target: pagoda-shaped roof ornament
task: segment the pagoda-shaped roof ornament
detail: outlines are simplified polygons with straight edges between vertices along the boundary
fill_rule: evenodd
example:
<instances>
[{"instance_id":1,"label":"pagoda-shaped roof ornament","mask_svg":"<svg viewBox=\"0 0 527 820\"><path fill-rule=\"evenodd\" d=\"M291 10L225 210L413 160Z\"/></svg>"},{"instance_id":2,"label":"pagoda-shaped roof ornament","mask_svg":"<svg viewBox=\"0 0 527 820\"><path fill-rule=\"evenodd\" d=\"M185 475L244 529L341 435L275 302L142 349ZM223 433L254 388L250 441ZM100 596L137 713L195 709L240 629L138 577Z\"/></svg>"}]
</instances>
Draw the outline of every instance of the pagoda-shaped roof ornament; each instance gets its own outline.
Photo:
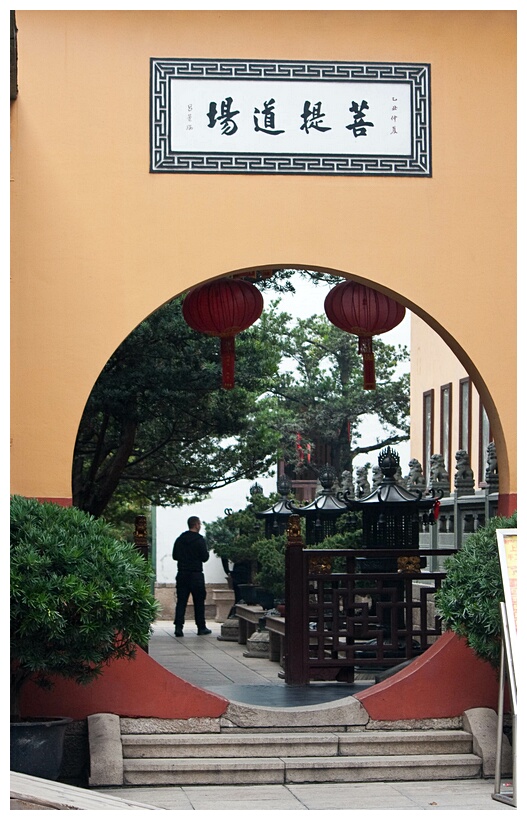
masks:
<instances>
[{"instance_id":1,"label":"pagoda-shaped roof ornament","mask_svg":"<svg viewBox=\"0 0 527 820\"><path fill-rule=\"evenodd\" d=\"M301 507L297 507L291 503L291 511L304 517L315 516L321 513L335 517L347 511L347 505L332 491L337 478L337 474L334 468L327 464L320 470L318 478L321 485L322 489L318 496L310 503Z\"/></svg>"},{"instance_id":2,"label":"pagoda-shaped roof ornament","mask_svg":"<svg viewBox=\"0 0 527 820\"><path fill-rule=\"evenodd\" d=\"M256 517L265 519L265 536L269 538L275 535L280 535L284 533L287 527L289 517L292 513L290 506L290 501L288 497L292 488L292 482L284 473L277 478L277 491L281 498L267 509L255 513Z\"/></svg>"},{"instance_id":3,"label":"pagoda-shaped roof ornament","mask_svg":"<svg viewBox=\"0 0 527 820\"><path fill-rule=\"evenodd\" d=\"M341 515L348 512L348 506L332 491L337 479L337 474L334 468L327 464L320 470L318 477L322 490L312 502L304 506L298 507L291 503L290 508L291 512L306 518L306 540L307 544L318 543L336 532L336 519Z\"/></svg>"},{"instance_id":4,"label":"pagoda-shaped roof ornament","mask_svg":"<svg viewBox=\"0 0 527 820\"><path fill-rule=\"evenodd\" d=\"M439 511L439 501L442 495L424 498L421 490L410 491L397 482L396 477L400 463L398 454L388 447L380 452L378 462L383 478L373 491L366 496L355 500L346 499L348 510L362 511L362 535L364 548L409 549L417 549L419 544L420 513L424 522L433 524Z\"/></svg>"}]
</instances>

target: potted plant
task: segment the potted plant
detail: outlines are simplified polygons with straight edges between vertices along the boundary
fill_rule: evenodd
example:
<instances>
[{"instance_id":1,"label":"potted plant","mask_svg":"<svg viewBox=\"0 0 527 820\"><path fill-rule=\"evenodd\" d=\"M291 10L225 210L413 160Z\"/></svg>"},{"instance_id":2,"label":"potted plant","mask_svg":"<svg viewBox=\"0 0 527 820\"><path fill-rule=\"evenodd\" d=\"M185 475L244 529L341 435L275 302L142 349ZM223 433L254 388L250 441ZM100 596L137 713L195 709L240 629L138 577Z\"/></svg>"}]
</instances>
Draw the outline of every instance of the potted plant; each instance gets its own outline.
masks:
<instances>
[{"instance_id":1,"label":"potted plant","mask_svg":"<svg viewBox=\"0 0 527 820\"><path fill-rule=\"evenodd\" d=\"M258 570L258 563L254 543L264 537L264 524L262 520L256 517L255 513L269 505L269 499L260 494L253 494L246 508L236 511L226 510L226 515L206 524L206 534L208 546L226 563L231 561L237 569L238 578L232 577L236 601L242 601L251 605L259 603L258 592L255 582L255 576Z\"/></svg>"},{"instance_id":2,"label":"potted plant","mask_svg":"<svg viewBox=\"0 0 527 820\"><path fill-rule=\"evenodd\" d=\"M446 577L435 597L436 606L443 619L446 628L466 639L467 643L480 658L487 661L495 668L499 668L501 648L501 627L500 602L504 600L504 596L497 544L496 529L516 528L516 513L510 517L492 517L485 525L469 535L460 550L445 560Z\"/></svg>"},{"instance_id":3,"label":"potted plant","mask_svg":"<svg viewBox=\"0 0 527 820\"><path fill-rule=\"evenodd\" d=\"M56 735L61 744L69 718L46 717L42 722L21 717L20 696L26 683L31 680L41 687L51 688L54 676L61 676L86 685L102 673L104 665L113 659L133 657L138 646L147 644L158 607L151 591L152 569L132 544L116 539L108 524L75 508L67 508L13 495L11 502L11 769L51 779L58 779L62 754L30 739L35 731ZM37 753L44 750L44 760L39 760Z\"/></svg>"},{"instance_id":4,"label":"potted plant","mask_svg":"<svg viewBox=\"0 0 527 820\"><path fill-rule=\"evenodd\" d=\"M268 595L266 602L268 606L263 608L271 608L273 604L284 599L285 595L285 562L286 536L274 536L256 541L253 546L258 563L258 570L255 576L255 581L259 588L266 591Z\"/></svg>"}]
</instances>

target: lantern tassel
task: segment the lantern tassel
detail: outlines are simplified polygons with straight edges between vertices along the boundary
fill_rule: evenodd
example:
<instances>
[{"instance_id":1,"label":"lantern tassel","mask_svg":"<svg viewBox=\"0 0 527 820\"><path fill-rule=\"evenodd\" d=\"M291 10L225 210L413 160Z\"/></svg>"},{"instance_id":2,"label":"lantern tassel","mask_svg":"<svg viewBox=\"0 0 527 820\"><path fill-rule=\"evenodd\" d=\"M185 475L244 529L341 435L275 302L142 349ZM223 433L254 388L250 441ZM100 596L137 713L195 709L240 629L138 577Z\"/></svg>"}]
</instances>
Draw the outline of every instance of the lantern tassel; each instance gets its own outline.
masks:
<instances>
[{"instance_id":1,"label":"lantern tassel","mask_svg":"<svg viewBox=\"0 0 527 820\"><path fill-rule=\"evenodd\" d=\"M365 390L372 390L376 389L375 362L373 353L363 354L363 386Z\"/></svg>"},{"instance_id":2,"label":"lantern tassel","mask_svg":"<svg viewBox=\"0 0 527 820\"><path fill-rule=\"evenodd\" d=\"M366 390L376 389L375 366L372 341L372 336L359 336L358 352L363 356L363 388Z\"/></svg>"},{"instance_id":3,"label":"lantern tassel","mask_svg":"<svg viewBox=\"0 0 527 820\"><path fill-rule=\"evenodd\" d=\"M226 337L221 337L221 345L220 345L222 364L222 385L224 389L230 389L234 388L235 358L235 340L233 336Z\"/></svg>"}]
</instances>

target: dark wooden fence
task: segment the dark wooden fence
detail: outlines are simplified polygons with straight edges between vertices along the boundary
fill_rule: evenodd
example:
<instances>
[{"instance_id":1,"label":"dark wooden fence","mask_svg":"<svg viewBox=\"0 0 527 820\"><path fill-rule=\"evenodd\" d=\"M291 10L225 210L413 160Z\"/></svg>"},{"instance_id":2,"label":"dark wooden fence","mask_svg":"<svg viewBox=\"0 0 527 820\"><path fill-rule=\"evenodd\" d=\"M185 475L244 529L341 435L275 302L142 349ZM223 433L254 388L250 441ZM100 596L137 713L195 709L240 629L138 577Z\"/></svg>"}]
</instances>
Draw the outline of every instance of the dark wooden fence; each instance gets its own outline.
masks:
<instances>
[{"instance_id":1,"label":"dark wooden fence","mask_svg":"<svg viewBox=\"0 0 527 820\"><path fill-rule=\"evenodd\" d=\"M382 671L423 653L441 633L440 617L431 614L430 602L445 576L444 572L415 571L415 565L436 556L451 555L456 549L418 549L405 551L376 549L339 550L307 549L300 536L300 527L292 516L287 538L286 559L286 630L284 646L285 682L291 685L303 685L316 680L353 682L356 670L364 669Z\"/></svg>"}]
</instances>

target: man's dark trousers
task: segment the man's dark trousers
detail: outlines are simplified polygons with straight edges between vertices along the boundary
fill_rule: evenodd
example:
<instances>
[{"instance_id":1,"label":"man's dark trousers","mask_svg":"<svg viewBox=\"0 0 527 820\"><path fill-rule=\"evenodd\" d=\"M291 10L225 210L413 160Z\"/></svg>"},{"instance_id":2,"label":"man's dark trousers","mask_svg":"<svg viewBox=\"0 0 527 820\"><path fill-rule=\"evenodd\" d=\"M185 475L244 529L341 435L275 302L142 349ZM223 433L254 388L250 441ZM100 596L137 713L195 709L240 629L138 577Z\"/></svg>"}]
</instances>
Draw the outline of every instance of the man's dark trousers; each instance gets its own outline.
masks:
<instances>
[{"instance_id":1,"label":"man's dark trousers","mask_svg":"<svg viewBox=\"0 0 527 820\"><path fill-rule=\"evenodd\" d=\"M206 629L205 608L206 590L205 586L204 573L199 571L193 571L179 570L176 576L176 589L177 599L175 613L175 621L176 628L183 629L185 618L185 612L189 596L192 595L194 609L195 621L198 629Z\"/></svg>"}]
</instances>

